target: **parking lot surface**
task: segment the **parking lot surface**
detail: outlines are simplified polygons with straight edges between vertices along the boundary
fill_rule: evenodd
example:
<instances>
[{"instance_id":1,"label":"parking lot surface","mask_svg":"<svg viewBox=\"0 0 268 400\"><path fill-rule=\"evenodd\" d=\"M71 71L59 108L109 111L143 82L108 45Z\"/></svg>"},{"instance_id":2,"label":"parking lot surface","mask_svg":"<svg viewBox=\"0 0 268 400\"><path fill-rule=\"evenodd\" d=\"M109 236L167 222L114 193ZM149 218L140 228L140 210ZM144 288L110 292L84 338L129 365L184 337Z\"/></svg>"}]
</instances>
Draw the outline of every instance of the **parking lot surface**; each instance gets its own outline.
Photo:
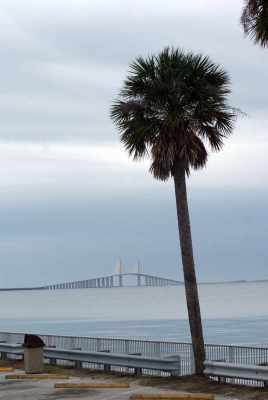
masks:
<instances>
[{"instance_id":1,"label":"parking lot surface","mask_svg":"<svg viewBox=\"0 0 268 400\"><path fill-rule=\"evenodd\" d=\"M139 381L135 382L131 382L129 388L54 388L54 383L95 383L115 383L116 381L105 378L101 379L96 379L76 377L70 376L69 380L53 379L54 380L47 379L27 380L5 379L6 375L17 374L22 374L22 371L16 371L8 373L2 372L0 374L0 400L46 400L75 399L86 400L90 399L95 400L104 400L112 399L125 400L129 399L131 394L152 393L160 394L161 393L183 393L183 392L140 386ZM215 396L215 400L232 400L229 398L225 397ZM121 383L119 379L117 383Z\"/></svg>"}]
</instances>

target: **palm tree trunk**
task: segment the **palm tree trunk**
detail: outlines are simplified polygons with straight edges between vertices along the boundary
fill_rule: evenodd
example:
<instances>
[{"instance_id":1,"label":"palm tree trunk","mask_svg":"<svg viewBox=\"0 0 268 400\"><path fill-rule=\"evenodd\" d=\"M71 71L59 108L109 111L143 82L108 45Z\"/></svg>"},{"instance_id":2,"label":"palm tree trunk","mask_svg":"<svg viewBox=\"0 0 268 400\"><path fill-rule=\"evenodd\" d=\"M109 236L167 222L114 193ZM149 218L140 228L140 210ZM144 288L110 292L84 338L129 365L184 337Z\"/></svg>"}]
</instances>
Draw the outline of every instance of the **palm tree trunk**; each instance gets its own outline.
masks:
<instances>
[{"instance_id":1,"label":"palm tree trunk","mask_svg":"<svg viewBox=\"0 0 268 400\"><path fill-rule=\"evenodd\" d=\"M195 270L193 251L191 233L187 196L185 170L183 163L179 160L175 160L173 170L178 220L180 243L184 277L186 297L191 335L195 362L195 366L196 374L199 375L203 374L204 368L203 362L205 361L205 352L201 317L198 294Z\"/></svg>"}]
</instances>

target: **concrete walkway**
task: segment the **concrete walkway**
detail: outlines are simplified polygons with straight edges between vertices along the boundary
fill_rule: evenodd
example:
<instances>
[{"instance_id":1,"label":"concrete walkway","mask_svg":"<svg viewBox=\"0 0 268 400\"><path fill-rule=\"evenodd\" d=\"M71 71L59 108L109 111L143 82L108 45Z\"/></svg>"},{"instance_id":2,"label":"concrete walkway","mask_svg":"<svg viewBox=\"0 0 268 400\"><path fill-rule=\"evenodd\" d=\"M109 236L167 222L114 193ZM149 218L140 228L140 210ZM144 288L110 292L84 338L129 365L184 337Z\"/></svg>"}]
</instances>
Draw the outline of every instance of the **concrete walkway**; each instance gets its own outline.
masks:
<instances>
[{"instance_id":1,"label":"concrete walkway","mask_svg":"<svg viewBox=\"0 0 268 400\"><path fill-rule=\"evenodd\" d=\"M67 383L114 383L117 381L104 378L99 379L71 377L67 380L16 380L5 379L5 375L20 374L24 373L20 370L15 371L11 373L0 372L0 400L46 400L73 399L88 400L89 398L93 400L109 400L113 399L117 400L125 400L129 399L130 395L134 393L140 394L141 393L184 393L182 392L156 388L140 386L138 381L130 383L130 388L102 389L97 388L91 389L86 388L79 389L75 388L67 389L54 388L54 384L62 382ZM215 400L232 400L228 397L215 396ZM117 383L121 383L119 378Z\"/></svg>"}]
</instances>

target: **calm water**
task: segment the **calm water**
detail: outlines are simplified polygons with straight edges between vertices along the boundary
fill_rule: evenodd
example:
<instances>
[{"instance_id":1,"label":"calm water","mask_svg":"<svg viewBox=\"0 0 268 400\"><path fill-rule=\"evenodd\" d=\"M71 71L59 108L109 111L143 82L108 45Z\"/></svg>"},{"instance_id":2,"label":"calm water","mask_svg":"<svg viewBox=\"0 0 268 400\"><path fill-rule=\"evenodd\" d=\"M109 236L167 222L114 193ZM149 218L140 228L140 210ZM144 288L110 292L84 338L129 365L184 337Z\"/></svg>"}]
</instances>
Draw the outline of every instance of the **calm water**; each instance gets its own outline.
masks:
<instances>
[{"instance_id":1,"label":"calm water","mask_svg":"<svg viewBox=\"0 0 268 400\"><path fill-rule=\"evenodd\" d=\"M114 337L180 341L189 341L190 337L185 300L184 286L168 286L164 287L139 287L96 289L13 292L0 292L0 331L29 332L104 337ZM268 346L268 283L245 283L243 284L226 284L200 285L199 290L203 321L205 341L209 343L236 344L263 346Z\"/></svg>"}]
</instances>

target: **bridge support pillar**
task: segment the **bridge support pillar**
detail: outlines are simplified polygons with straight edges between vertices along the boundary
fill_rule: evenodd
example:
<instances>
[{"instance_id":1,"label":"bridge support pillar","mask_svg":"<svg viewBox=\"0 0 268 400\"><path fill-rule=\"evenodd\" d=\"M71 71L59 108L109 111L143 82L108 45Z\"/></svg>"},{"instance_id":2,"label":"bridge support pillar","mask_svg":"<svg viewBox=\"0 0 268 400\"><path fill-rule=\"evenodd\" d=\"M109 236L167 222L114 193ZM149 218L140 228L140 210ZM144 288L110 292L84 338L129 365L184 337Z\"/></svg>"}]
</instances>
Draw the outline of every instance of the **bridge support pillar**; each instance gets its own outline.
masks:
<instances>
[{"instance_id":1,"label":"bridge support pillar","mask_svg":"<svg viewBox=\"0 0 268 400\"><path fill-rule=\"evenodd\" d=\"M100 286L105 287L105 278L101 278L102 282L102 285Z\"/></svg>"},{"instance_id":2,"label":"bridge support pillar","mask_svg":"<svg viewBox=\"0 0 268 400\"><path fill-rule=\"evenodd\" d=\"M97 278L97 285L99 289L101 286L101 282L100 278Z\"/></svg>"},{"instance_id":3,"label":"bridge support pillar","mask_svg":"<svg viewBox=\"0 0 268 400\"><path fill-rule=\"evenodd\" d=\"M122 275L119 275L119 286L122 287L123 287L123 282Z\"/></svg>"},{"instance_id":4,"label":"bridge support pillar","mask_svg":"<svg viewBox=\"0 0 268 400\"><path fill-rule=\"evenodd\" d=\"M106 277L106 287L109 287L110 285L109 277Z\"/></svg>"},{"instance_id":5,"label":"bridge support pillar","mask_svg":"<svg viewBox=\"0 0 268 400\"><path fill-rule=\"evenodd\" d=\"M113 287L113 276L110 276L110 286Z\"/></svg>"},{"instance_id":6,"label":"bridge support pillar","mask_svg":"<svg viewBox=\"0 0 268 400\"><path fill-rule=\"evenodd\" d=\"M141 277L139 273L137 276L137 285L140 286L141 286Z\"/></svg>"}]
</instances>

